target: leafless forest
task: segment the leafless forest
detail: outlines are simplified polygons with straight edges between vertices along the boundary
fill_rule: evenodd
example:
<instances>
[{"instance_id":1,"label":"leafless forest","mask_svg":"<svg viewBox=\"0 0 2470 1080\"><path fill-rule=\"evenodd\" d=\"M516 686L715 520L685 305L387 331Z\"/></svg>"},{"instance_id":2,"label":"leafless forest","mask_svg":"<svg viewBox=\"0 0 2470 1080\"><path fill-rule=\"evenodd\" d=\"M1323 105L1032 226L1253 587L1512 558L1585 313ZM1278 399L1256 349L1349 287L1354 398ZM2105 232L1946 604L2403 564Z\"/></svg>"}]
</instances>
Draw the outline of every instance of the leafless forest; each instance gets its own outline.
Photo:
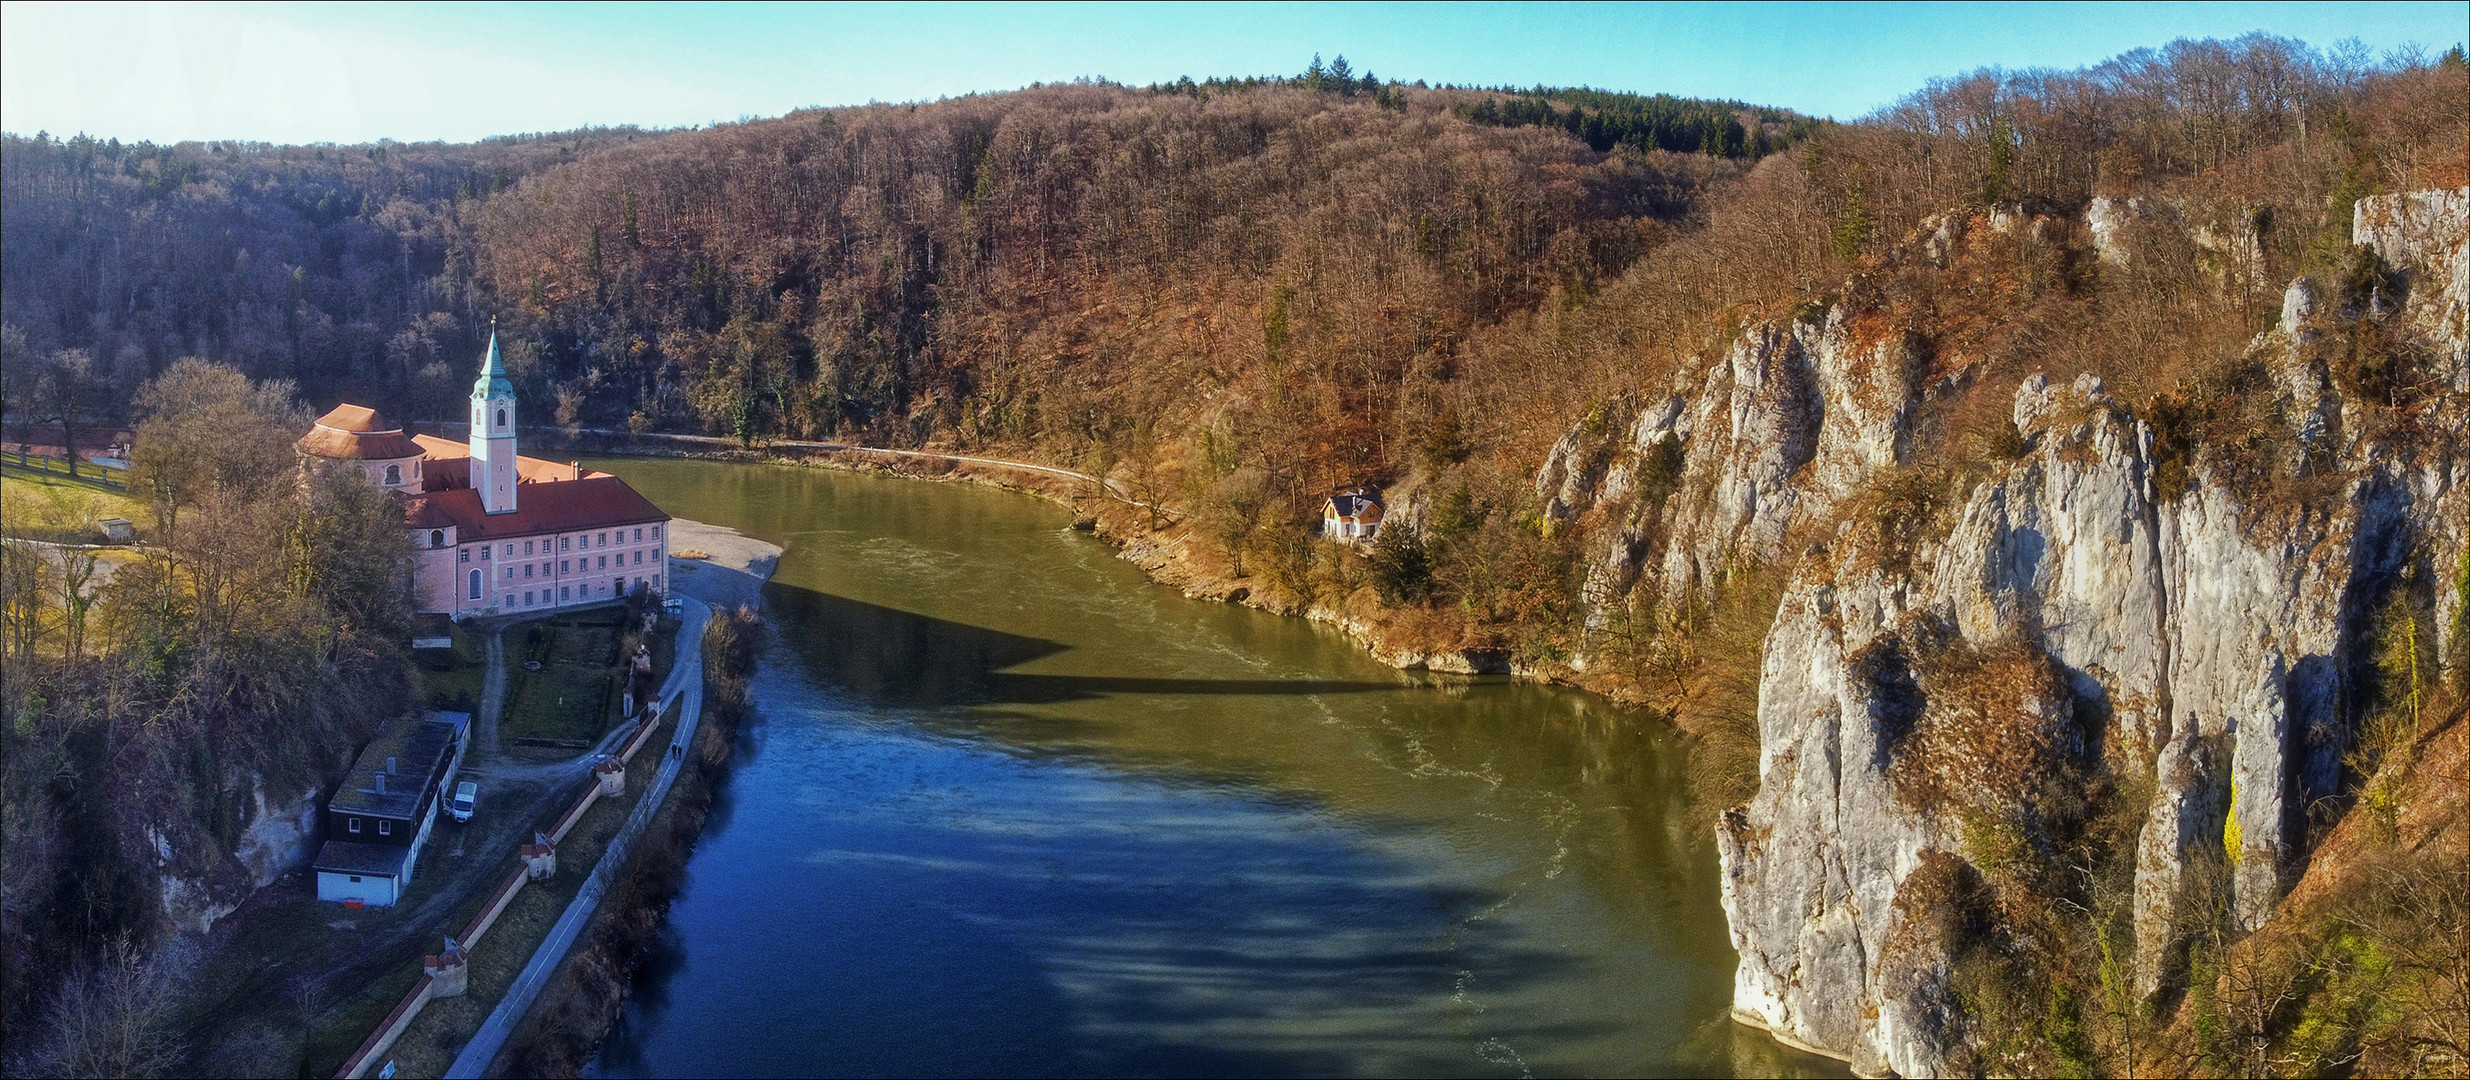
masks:
<instances>
[{"instance_id":1,"label":"leafless forest","mask_svg":"<svg viewBox=\"0 0 2470 1080\"><path fill-rule=\"evenodd\" d=\"M0 331L10 441L61 442L62 430L148 424L139 441L184 452L138 463L169 556L124 570L89 611L56 563L11 553L5 586L8 731L0 907L7 1032L47 1030L99 1001L133 957L168 939L144 850L154 820L212 838L233 829L253 775L308 785L348 756L353 714L405 683L401 582L352 570L388 557L383 513L336 486L275 494L236 447L277 448L306 412L349 398L410 422L454 421L493 319L533 424L995 452L1103 473L1207 537L1229 572L1302 605L1366 591L1396 631L1549 664L1586 647L1612 657L1589 685L1656 707L1712 741L1743 707L1774 585L1751 575L1698 610L1683 655L1669 641L1583 642L1581 580L1591 534L1543 514L1534 476L1555 441L1762 321L1846 301L1873 338L1905 333L1934 393L1915 442L1916 468L1996 455L2018 378L2098 373L2120 398L2234 457L2246 451L2220 393L2246 341L2273 323L2292 277L2356 275L2350 208L2364 195L2470 184L2470 79L2460 55L2378 57L2259 36L2140 50L2087 70L1981 73L1935 82L1870 118L1829 123L1754 105L1575 91L1482 90L1312 76L1135 87L1089 82L916 104L820 110L695 130L598 129L451 145L122 144L105 136L10 135L0 146ZM1928 220L2016 211L2079 221L2095 196L2166 201L2184 227L2141 237L2138 259L2105 267L2079 226L2028 236L1951 267L1892 258ZM1421 491L1414 524L1363 560L1334 558L1308 534L1323 494L1362 481ZM2340 372L2364 395L2403 405L2424 373L2368 344ZM96 1071L165 1066L166 1058L100 1058ZM1881 489L1876 515L1891 528L1898 492Z\"/></svg>"}]
</instances>

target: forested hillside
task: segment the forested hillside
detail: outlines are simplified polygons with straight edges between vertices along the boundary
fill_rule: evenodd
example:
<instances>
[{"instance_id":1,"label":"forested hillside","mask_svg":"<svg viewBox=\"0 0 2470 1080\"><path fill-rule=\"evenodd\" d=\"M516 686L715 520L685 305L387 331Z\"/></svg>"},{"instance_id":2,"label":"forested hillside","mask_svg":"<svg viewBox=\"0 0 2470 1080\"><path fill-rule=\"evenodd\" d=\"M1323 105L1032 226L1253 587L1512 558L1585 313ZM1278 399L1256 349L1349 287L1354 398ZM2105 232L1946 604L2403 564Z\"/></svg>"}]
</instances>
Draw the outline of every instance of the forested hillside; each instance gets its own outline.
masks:
<instances>
[{"instance_id":1,"label":"forested hillside","mask_svg":"<svg viewBox=\"0 0 2470 1080\"><path fill-rule=\"evenodd\" d=\"M230 369L185 359L143 386L131 402L143 447L135 464L147 545L112 549L21 540L48 527L80 540L91 520L32 521L14 504L0 548L0 664L5 664L5 759L0 764L0 960L8 975L0 1000L10 1074L146 1075L178 1065L168 1007L180 982L176 936L197 933L290 867L299 838L283 831L315 806L358 744L399 714L413 687L406 635L412 596L400 506L357 471L303 471L289 449L309 418L284 382L256 384Z\"/></svg>"},{"instance_id":2,"label":"forested hillside","mask_svg":"<svg viewBox=\"0 0 2470 1080\"><path fill-rule=\"evenodd\" d=\"M2257 37L2130 54L2089 72L1977 75L1936 84L1862 124L1819 124L1770 110L1585 91L1433 89L1328 77L1160 86L1069 85L917 105L824 110L691 132L598 131L447 147L129 146L13 137L0 160L7 222L0 318L13 328L11 418L115 410L144 376L192 353L298 383L309 400L371 399L410 419L450 420L488 320L499 319L533 419L564 424L1004 449L1121 470L1196 512L1232 507L1228 544L1296 548L1296 521L1334 484L1448 476L1434 493L1468 489L1453 515L1505 523L1530 508L1519 493L1568 419L1657 381L1660 372L1825 293L1928 215L2000 206L2079 209L2093 197L2164 193L2198 240L2098 304L2081 303L2093 282L2071 255L2037 256L1964 295L1896 296L1903 323L1953 310L1980 360L2056 344L2074 365L2168 389L2149 357L2223 350L2256 331L2278 286L2342 243L2358 195L2459 182L2458 66L2363 63ZM1534 608L1567 608L1566 562L1503 534L1502 601L1471 597L1484 622L1532 627ZM1442 594L1491 592L1445 558L1434 569ZM2199 263L2238 279L2229 290L2193 294ZM2021 297L2043 321L1980 318Z\"/></svg>"},{"instance_id":3,"label":"forested hillside","mask_svg":"<svg viewBox=\"0 0 2470 1080\"><path fill-rule=\"evenodd\" d=\"M78 409L113 415L140 380L188 354L295 381L314 404L355 396L412 419L455 419L464 371L490 318L500 319L535 419L668 430L1030 449L1065 463L1171 455L1258 468L1292 512L1333 483L1401 479L1427 461L1530 473L1564 418L1645 384L1653 367L1720 344L1742 320L1778 315L1838 284L1860 259L1934 212L2008 204L2080 207L2093 195L2168 190L2213 234L2256 233L2255 258L2233 269L2262 287L2296 271L2363 193L2450 183L2459 110L2436 64L2403 69L2328 61L2293 43L2257 39L2132 54L2088 73L1979 75L1935 85L1869 122L1827 126L1769 110L1584 91L1448 91L1320 78L1130 88L1079 84L934 103L817 111L693 132L596 131L453 146L143 146L11 136L0 164L6 275L0 318L14 328L11 418L61 410L45 394L59 380L90 383ZM82 377L47 381L39 370L61 349L85 354ZM2169 317L2146 329L2166 337L2206 331Z\"/></svg>"},{"instance_id":4,"label":"forested hillside","mask_svg":"<svg viewBox=\"0 0 2470 1080\"><path fill-rule=\"evenodd\" d=\"M1778 994L1767 1020L1829 1050L1909 1071L2240 1070L2273 1054L2404 1062L2470 1036L2443 1025L2444 968L2378 967L2389 1014L2325 941L2415 949L2375 900L2309 901L2284 995L2246 1020L2224 980L2265 978L2239 943L2278 895L2351 896L2368 874L2304 885L2355 806L2444 788L2409 771L2421 737L2464 727L2459 536L2431 507L2457 506L2466 361L2441 247L2470 176L2470 77L2459 54L2373 58L2257 36L2144 49L2079 72L1987 72L1935 82L1875 116L1837 124L1752 105L1570 89L1439 89L1337 73L1134 88L1095 82L663 132L595 131L454 146L125 146L10 135L0 151L0 303L11 436L126 417L137 384L190 354L295 382L314 407L349 396L408 420L451 421L493 318L534 423L992 452L1106 474L1136 500L1103 511L1108 534L1194 591L1343 621L1397 660L1568 679L1649 706L1695 733L1708 819L1729 807L1727 867L1783 865L1752 849L1779 822L1828 844L1868 829L1908 969L1847 975L1845 1017ZM2248 577L2329 599L2285 651L2219 661L2327 726L2261 758L2176 705L2167 661L2147 683L2069 650L2087 626L2174 643L2190 565L2228 564L2231 538L2288 536ZM2136 510L2158 625L2059 619L2066 591L2022 565L2068 537L2022 511L2067 482ZM1872 819L1795 818L1796 749L1837 731L1775 710L1842 698L1876 715L1878 788L1894 792ZM1804 900L1751 883L1726 894L1746 964L1819 962L1778 943L1882 931L1803 927ZM1311 535L1322 496L1363 481L1388 486L1393 526L1361 557ZM2422 881L2421 853L2462 833L2457 789L2380 827L2410 850L2344 858ZM2065 799L1983 768L2025 762L2074 786ZM1854 671L1798 683L1774 645ZM2230 754L2289 779L2232 793ZM1850 645L1839 594L1886 611ZM2235 821L2286 823L2248 864ZM1964 802L1975 790L2013 793L2010 816ZM2016 740L1975 744L1948 733L2005 725ZM2439 902L2431 925L2470 925Z\"/></svg>"},{"instance_id":5,"label":"forested hillside","mask_svg":"<svg viewBox=\"0 0 2470 1080\"><path fill-rule=\"evenodd\" d=\"M1434 425L1475 419L1460 441L1534 464L1536 422L1638 385L1640 358L1704 349L1742 318L1777 313L1839 280L1860 254L1934 212L2031 200L2067 206L2201 176L2188 192L2217 231L2246 214L2265 231L2258 281L2292 268L2360 193L2440 184L2459 160L2437 74L2326 62L2292 43L2258 40L2130 55L2089 73L1978 76L1937 85L1862 125L1823 125L1770 110L1585 91L1474 92L1313 78L1157 87L1063 86L920 105L818 111L692 132L597 131L452 146L142 145L12 137L5 147L5 319L35 356L82 349L104 413L176 357L199 354L299 384L314 403L349 395L392 402L407 418L453 419L465 362L492 316L509 329L527 397L564 421L728 433L1030 446L1075 459L1170 411L1196 385L1227 390L1238 447L1299 498L1331 481L1403 476Z\"/></svg>"}]
</instances>

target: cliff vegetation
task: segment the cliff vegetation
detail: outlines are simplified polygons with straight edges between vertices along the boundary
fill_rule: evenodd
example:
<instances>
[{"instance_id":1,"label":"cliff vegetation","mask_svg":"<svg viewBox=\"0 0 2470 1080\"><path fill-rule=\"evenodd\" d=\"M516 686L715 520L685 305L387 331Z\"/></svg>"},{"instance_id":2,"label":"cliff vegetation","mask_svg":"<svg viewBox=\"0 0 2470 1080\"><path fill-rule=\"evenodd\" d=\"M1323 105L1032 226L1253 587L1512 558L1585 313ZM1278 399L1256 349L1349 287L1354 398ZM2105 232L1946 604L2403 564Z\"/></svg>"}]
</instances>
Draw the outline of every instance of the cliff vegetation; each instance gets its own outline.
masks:
<instances>
[{"instance_id":1,"label":"cliff vegetation","mask_svg":"<svg viewBox=\"0 0 2470 1080\"><path fill-rule=\"evenodd\" d=\"M1297 78L1068 85L663 132L596 130L456 146L147 146L10 136L0 149L11 421L73 426L114 417L119 391L195 352L412 419L453 420L462 358L495 316L525 400L556 426L858 442L1033 459L1108 477L1098 525L1136 560L1189 591L1342 622L1394 663L1565 679L1647 706L1700 736L1694 775L1724 863L1741 1017L1870 1070L1922 1074L2456 1073L2468 1064L2470 833L2462 807L2470 582L2464 236L2470 235L2470 79L2461 54L2376 56L2261 36L2142 49L2080 71L1983 72L1933 82L1876 115L1840 124L1749 105L1550 88L1485 90L1396 83L1317 64ZM1367 481L1385 486L1390 518L1368 550L1315 536L1321 498Z\"/></svg>"},{"instance_id":2,"label":"cliff vegetation","mask_svg":"<svg viewBox=\"0 0 2470 1080\"><path fill-rule=\"evenodd\" d=\"M398 507L359 474L304 470L289 449L308 419L287 382L254 383L233 369L185 359L143 384L132 398L141 446L133 487L152 515L147 545L98 549L11 537L0 539L0 663L5 665L0 783L0 1010L11 1073L149 1076L178 1064L179 935L197 933L307 854L305 816L355 747L410 699L408 549Z\"/></svg>"}]
</instances>

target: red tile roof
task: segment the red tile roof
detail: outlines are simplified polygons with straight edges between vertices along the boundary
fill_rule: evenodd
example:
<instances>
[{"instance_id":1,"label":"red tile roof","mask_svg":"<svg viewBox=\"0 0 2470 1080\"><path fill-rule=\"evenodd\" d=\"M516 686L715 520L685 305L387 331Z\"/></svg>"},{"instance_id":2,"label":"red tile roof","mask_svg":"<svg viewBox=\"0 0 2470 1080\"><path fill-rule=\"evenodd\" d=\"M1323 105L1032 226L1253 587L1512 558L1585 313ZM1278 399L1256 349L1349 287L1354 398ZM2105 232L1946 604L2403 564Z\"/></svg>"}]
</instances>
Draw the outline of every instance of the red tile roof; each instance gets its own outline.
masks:
<instances>
[{"instance_id":1,"label":"red tile roof","mask_svg":"<svg viewBox=\"0 0 2470 1080\"><path fill-rule=\"evenodd\" d=\"M428 492L406 499L406 525L415 528L459 527L461 541L477 541L665 521L670 517L616 476L593 473L582 479L523 484L518 488L516 512L491 515L484 511L478 492L467 487Z\"/></svg>"},{"instance_id":2,"label":"red tile roof","mask_svg":"<svg viewBox=\"0 0 2470 1080\"><path fill-rule=\"evenodd\" d=\"M435 491L469 486L469 447L467 443L424 435L411 436L426 458L423 474L424 490ZM516 460L519 483L535 483L581 479L609 475L566 462L555 462L519 455Z\"/></svg>"},{"instance_id":3,"label":"red tile roof","mask_svg":"<svg viewBox=\"0 0 2470 1080\"><path fill-rule=\"evenodd\" d=\"M317 420L317 425L339 431L357 433L400 432L399 428L386 424L374 409L343 402Z\"/></svg>"},{"instance_id":4,"label":"red tile roof","mask_svg":"<svg viewBox=\"0 0 2470 1080\"><path fill-rule=\"evenodd\" d=\"M299 450L310 455L347 460L379 460L422 456L424 447L405 436L401 428L387 424L375 410L347 403L339 405L317 420L314 427L295 444Z\"/></svg>"}]
</instances>

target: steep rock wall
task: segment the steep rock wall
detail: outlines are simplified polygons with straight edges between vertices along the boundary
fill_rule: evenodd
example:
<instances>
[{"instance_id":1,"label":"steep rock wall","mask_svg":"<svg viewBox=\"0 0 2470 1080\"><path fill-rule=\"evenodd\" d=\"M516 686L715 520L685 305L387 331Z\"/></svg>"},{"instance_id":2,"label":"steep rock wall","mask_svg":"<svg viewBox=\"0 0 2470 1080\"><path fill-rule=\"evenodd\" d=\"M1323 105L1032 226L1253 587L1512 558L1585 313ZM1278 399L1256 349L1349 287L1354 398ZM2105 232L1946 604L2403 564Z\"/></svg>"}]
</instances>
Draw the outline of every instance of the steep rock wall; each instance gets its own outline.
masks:
<instances>
[{"instance_id":1,"label":"steep rock wall","mask_svg":"<svg viewBox=\"0 0 2470 1080\"><path fill-rule=\"evenodd\" d=\"M1932 905L1972 868L1966 832L1984 822L2031 832L2039 815L2067 812L2016 760L2051 776L2109 776L2151 796L2136 844L2133 897L2137 983L2150 992L2175 977L2183 912L2219 880L2236 925L2259 927L2305 863L2310 812L2336 811L2374 615L2406 573L2432 585L2439 629L2464 605L2454 570L2470 537L2470 362L2463 353L2470 194L2446 190L2361 200L2354 232L2395 271L2386 291L2345 307L2306 280L2291 284L2280 325L2250 348L2305 484L2259 488L2252 462L2223 465L2168 440L2090 377L2059 385L2035 376L2016 389L2012 418L2023 451L1944 500L1946 508L1906 536L1859 528L1845 513L1872 478L1909 457L1914 416L1941 387L1923 384L1920 343L1903 334L1856 333L1862 315L1840 304L1815 317L1747 328L1723 356L1676 375L1668 388L1593 415L1556 445L1536 483L1546 516L1595 538L1585 593L1599 627L1615 605L1643 596L1678 601L1750 561L1792 570L1759 668L1759 794L1718 824L1724 904L1739 954L1735 1014L1790 1042L1849 1058L1860 1071L1941 1074L1967 1038L1950 992L1950 943ZM2427 351L2453 392L2419 402L2401 427L2380 427L2337 389L2321 344L2363 318ZM2105 206L2091 231L2105 259L2132 208ZM1944 264L1963 230L1923 229L1931 261ZM2447 659L2470 643L2440 640Z\"/></svg>"},{"instance_id":2,"label":"steep rock wall","mask_svg":"<svg viewBox=\"0 0 2470 1080\"><path fill-rule=\"evenodd\" d=\"M2470 230L2470 187L2362 198L2354 208L2353 235L2357 243L2374 251L2401 273L2407 294L2404 314L2409 326L2455 366L2454 389L2470 393L2470 257L2464 257Z\"/></svg>"},{"instance_id":3,"label":"steep rock wall","mask_svg":"<svg viewBox=\"0 0 2470 1080\"><path fill-rule=\"evenodd\" d=\"M315 786L289 799L270 798L264 777L243 773L227 780L227 791L246 791L247 802L235 808L237 842L227 847L204 829L147 830L154 849L158 901L167 923L184 933L205 934L217 920L237 909L255 890L266 887L287 871L309 862L318 841L319 811L326 794Z\"/></svg>"},{"instance_id":4,"label":"steep rock wall","mask_svg":"<svg viewBox=\"0 0 2470 1080\"><path fill-rule=\"evenodd\" d=\"M1911 414L1922 398L1914 382L1916 344L1899 331L1860 327L1858 317L1839 304L1810 319L1752 326L1716 361L1677 373L1668 390L1645 403L1612 405L1608 417L1576 427L1555 446L1538 476L1537 495L1552 520L1592 522L1601 537L1583 585L1599 626L1608 603L1638 587L1669 604L1716 585L1731 567L1775 562L1787 552L1787 532L1798 523L1822 519L1876 470L1905 460Z\"/></svg>"},{"instance_id":5,"label":"steep rock wall","mask_svg":"<svg viewBox=\"0 0 2470 1080\"><path fill-rule=\"evenodd\" d=\"M2217 851L2229 861L2236 918L2247 929L2262 924L2295 868L2306 805L2334 793L2347 736L2343 707L2368 613L2418 532L2461 499L2464 463L2455 456L2418 462L2419 487L2374 470L2326 508L2257 512L2208 475L2173 500L2156 497L2150 432L2086 380L2057 395L2036 379L2019 392L2019 416L2040 398L2061 421L2029 429L2035 451L1970 493L1944 538L1925 541L1907 573L1848 543L1806 563L1788 591L1768 640L1760 693L1761 785L1758 797L1719 825L1726 908L1741 957L1735 1007L1793 1041L1848 1055L1863 1070L1928 1076L1942 1071L1946 1032L1931 1022L1943 978L1924 912L1902 902L1901 885L1934 854L1965 858L1964 813L2030 812L2029 790L1974 808L1899 792L1912 778L1895 733L1963 688L1895 674L1883 654L1920 667L1945 649L2028 648L2057 666L2069 701L2031 687L1968 721L2040 729L2065 714L2083 737L2056 761L2151 775L2157 789L2138 852L2135 919L2144 987L2166 978L2178 911L2195 885L2194 868ZM1989 762L1922 764L1938 771L1934 790L1999 790Z\"/></svg>"}]
</instances>

